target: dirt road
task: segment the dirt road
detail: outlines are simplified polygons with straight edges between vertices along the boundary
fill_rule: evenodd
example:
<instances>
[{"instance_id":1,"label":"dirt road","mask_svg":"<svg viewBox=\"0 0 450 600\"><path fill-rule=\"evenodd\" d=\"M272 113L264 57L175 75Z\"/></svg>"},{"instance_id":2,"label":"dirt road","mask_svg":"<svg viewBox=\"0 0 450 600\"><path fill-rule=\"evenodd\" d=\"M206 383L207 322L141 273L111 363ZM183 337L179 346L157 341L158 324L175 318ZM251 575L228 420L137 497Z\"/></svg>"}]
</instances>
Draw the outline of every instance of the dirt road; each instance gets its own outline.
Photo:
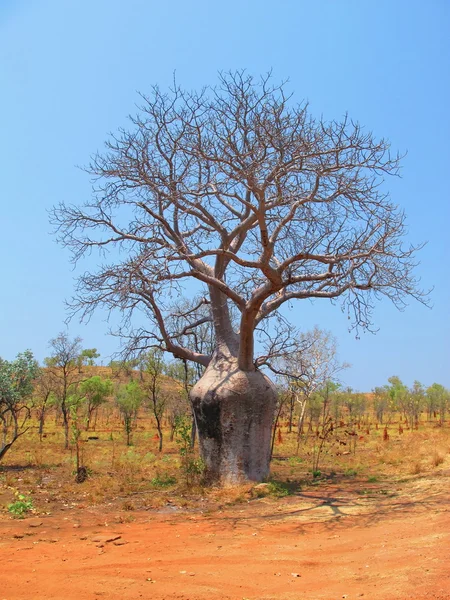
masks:
<instances>
[{"instance_id":1,"label":"dirt road","mask_svg":"<svg viewBox=\"0 0 450 600\"><path fill-rule=\"evenodd\" d=\"M119 512L114 507L72 508L21 520L0 516L0 600L32 599L67 600L119 599L250 600L348 599L381 600L450 600L450 508L449 477L433 479L419 479L384 490L381 486L363 486L357 482L345 486L325 485L279 500L264 498L228 507L221 511L184 511L171 504L159 511Z\"/></svg>"}]
</instances>

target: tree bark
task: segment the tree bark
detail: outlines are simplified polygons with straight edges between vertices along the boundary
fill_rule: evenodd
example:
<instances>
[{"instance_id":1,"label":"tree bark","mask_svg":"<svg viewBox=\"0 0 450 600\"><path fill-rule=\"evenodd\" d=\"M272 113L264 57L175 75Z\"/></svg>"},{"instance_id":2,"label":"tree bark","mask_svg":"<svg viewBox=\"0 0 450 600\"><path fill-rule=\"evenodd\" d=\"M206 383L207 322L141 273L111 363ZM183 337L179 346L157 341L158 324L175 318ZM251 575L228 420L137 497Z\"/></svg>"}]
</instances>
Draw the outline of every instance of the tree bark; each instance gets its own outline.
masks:
<instances>
[{"instance_id":1,"label":"tree bark","mask_svg":"<svg viewBox=\"0 0 450 600\"><path fill-rule=\"evenodd\" d=\"M10 449L13 444L15 440L13 438L13 440L0 448L0 461L1 461L9 449Z\"/></svg>"},{"instance_id":2,"label":"tree bark","mask_svg":"<svg viewBox=\"0 0 450 600\"><path fill-rule=\"evenodd\" d=\"M158 449L161 454L163 447L163 435L160 418L156 413L156 410L155 413L155 417L158 434L159 440L159 444Z\"/></svg>"},{"instance_id":3,"label":"tree bark","mask_svg":"<svg viewBox=\"0 0 450 600\"><path fill-rule=\"evenodd\" d=\"M192 450L195 446L195 443L197 435L197 427L195 414L193 409L192 412L192 416L191 435L190 446Z\"/></svg>"},{"instance_id":4,"label":"tree bark","mask_svg":"<svg viewBox=\"0 0 450 600\"><path fill-rule=\"evenodd\" d=\"M269 476L271 440L271 430L276 401L276 391L270 380L261 372L257 370L248 372L239 369L237 357L230 354L223 347L219 347L214 354L203 376L191 390L191 399L196 417L200 450L206 467L206 478L209 483L233 484L249 480L261 482Z\"/></svg>"},{"instance_id":5,"label":"tree bark","mask_svg":"<svg viewBox=\"0 0 450 600\"><path fill-rule=\"evenodd\" d=\"M64 403L62 406L63 419L64 433L65 442L65 446L64 446L66 450L69 449L69 418L68 409Z\"/></svg>"}]
</instances>

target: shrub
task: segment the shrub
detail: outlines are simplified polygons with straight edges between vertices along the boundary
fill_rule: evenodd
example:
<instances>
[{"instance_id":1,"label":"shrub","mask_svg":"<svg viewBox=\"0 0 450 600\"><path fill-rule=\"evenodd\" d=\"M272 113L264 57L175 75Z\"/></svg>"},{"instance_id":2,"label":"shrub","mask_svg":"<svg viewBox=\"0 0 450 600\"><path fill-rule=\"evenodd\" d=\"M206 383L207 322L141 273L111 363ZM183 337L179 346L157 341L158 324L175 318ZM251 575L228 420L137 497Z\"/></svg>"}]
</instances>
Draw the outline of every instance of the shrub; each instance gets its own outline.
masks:
<instances>
[{"instance_id":1,"label":"shrub","mask_svg":"<svg viewBox=\"0 0 450 600\"><path fill-rule=\"evenodd\" d=\"M358 472L357 470L353 468L350 468L346 470L344 474L348 477L353 477L357 476Z\"/></svg>"},{"instance_id":2,"label":"shrub","mask_svg":"<svg viewBox=\"0 0 450 600\"><path fill-rule=\"evenodd\" d=\"M288 488L285 483L271 481L273 482L268 482L268 489L269 495L279 498L287 496L290 493Z\"/></svg>"},{"instance_id":3,"label":"shrub","mask_svg":"<svg viewBox=\"0 0 450 600\"><path fill-rule=\"evenodd\" d=\"M152 486L160 488L168 487L173 485L176 484L176 478L167 474L162 473L164 474L159 473L155 477L151 479L151 482Z\"/></svg>"},{"instance_id":4,"label":"shrub","mask_svg":"<svg viewBox=\"0 0 450 600\"><path fill-rule=\"evenodd\" d=\"M19 493L20 492L14 492L17 499L16 501L8 505L8 511L16 517L21 518L27 513L33 509L33 503L31 498Z\"/></svg>"}]
</instances>

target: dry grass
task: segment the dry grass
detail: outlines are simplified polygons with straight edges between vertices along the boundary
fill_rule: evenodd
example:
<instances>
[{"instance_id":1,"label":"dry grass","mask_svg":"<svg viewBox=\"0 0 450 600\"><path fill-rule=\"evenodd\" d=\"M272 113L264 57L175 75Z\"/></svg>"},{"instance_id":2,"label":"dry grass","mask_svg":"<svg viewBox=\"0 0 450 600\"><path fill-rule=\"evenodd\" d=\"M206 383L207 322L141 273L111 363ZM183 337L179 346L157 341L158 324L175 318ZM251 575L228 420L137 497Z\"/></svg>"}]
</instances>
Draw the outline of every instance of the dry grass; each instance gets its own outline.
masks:
<instances>
[{"instance_id":1,"label":"dry grass","mask_svg":"<svg viewBox=\"0 0 450 600\"><path fill-rule=\"evenodd\" d=\"M75 506L114 504L126 520L136 510L143 508L161 508L171 501L180 506L196 506L206 510L251 499L257 496L252 485L205 489L198 486L187 490L181 470L178 446L165 440L164 453L158 454L154 427L148 414L139 421L140 428L134 434L134 446L126 447L120 424L109 416L106 423L99 419L96 439L83 442L84 462L91 474L84 484L77 484L74 477L75 453L73 449L65 452L61 429L51 419L46 426L46 437L40 442L36 430L22 437L0 465L0 511L13 499L15 490L31 495L35 506L43 513ZM438 428L423 422L418 431L406 431L400 435L398 423L388 426L389 440L383 441L383 428L372 427L357 438L355 448L334 443L326 443L320 465L322 476L352 483L383 480L384 486L389 480L441 472L450 465L450 425ZM305 439L296 455L296 434L282 429L282 443L276 443L272 468L273 480L287 485L291 493L305 486L316 484L311 475L313 438Z\"/></svg>"},{"instance_id":2,"label":"dry grass","mask_svg":"<svg viewBox=\"0 0 450 600\"><path fill-rule=\"evenodd\" d=\"M444 455L439 452L435 451L434 452L432 456L432 465L435 467L437 467L443 464L445 460L445 459Z\"/></svg>"}]
</instances>

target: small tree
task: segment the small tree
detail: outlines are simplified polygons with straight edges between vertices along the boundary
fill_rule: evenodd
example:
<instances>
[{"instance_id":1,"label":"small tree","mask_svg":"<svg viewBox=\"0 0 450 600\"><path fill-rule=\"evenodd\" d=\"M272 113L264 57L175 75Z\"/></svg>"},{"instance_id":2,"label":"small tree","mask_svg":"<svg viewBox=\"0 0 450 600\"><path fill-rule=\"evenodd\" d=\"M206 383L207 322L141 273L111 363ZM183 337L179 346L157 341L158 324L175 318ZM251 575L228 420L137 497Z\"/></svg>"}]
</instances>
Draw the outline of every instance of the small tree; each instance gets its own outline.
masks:
<instances>
[{"instance_id":1,"label":"small tree","mask_svg":"<svg viewBox=\"0 0 450 600\"><path fill-rule=\"evenodd\" d=\"M79 381L78 359L81 352L81 338L77 337L71 340L66 332L61 332L57 337L52 339L49 344L52 350L51 356L45 359L45 364L52 381L53 391L58 400L58 404L62 411L65 443L65 448L69 449L69 427L70 417L69 396L74 393L75 388Z\"/></svg>"},{"instance_id":2,"label":"small tree","mask_svg":"<svg viewBox=\"0 0 450 600\"><path fill-rule=\"evenodd\" d=\"M325 389L328 382L335 378L340 371L348 367L347 363L341 363L338 358L337 342L334 336L329 332L321 329L316 326L313 330L297 334L296 351L280 355L274 365L269 363L270 368L285 380L291 396L299 407L298 436L298 448L308 405L311 401L312 396L320 389ZM310 405L310 429L314 416L320 417L320 411L315 402L314 406ZM319 403L322 401L318 395Z\"/></svg>"},{"instance_id":3,"label":"small tree","mask_svg":"<svg viewBox=\"0 0 450 600\"><path fill-rule=\"evenodd\" d=\"M30 350L28 350L23 353L18 354L15 360L10 362L0 358L0 421L2 428L0 447L0 460L4 457L17 439L27 431L26 423L30 416L30 407L29 402L33 387L33 383L39 373L39 367Z\"/></svg>"},{"instance_id":4,"label":"small tree","mask_svg":"<svg viewBox=\"0 0 450 600\"><path fill-rule=\"evenodd\" d=\"M365 395L361 393L355 392L353 390L349 389L345 395L344 403L347 410L351 425L353 425L357 422L360 423L361 417L365 414L367 400Z\"/></svg>"},{"instance_id":5,"label":"small tree","mask_svg":"<svg viewBox=\"0 0 450 600\"><path fill-rule=\"evenodd\" d=\"M296 106L282 84L273 86L270 75L257 80L243 71L220 75L218 86L188 93L175 84L168 94L155 87L150 96L143 96L141 112L131 120L131 131L122 130L108 141L106 154L94 156L87 170L96 181L93 200L80 207L60 204L52 214L62 244L72 249L74 261L98 248L102 256L111 248L111 260L91 272L83 270L71 309L86 319L98 306L120 311L125 321L118 333L127 336L131 350L157 347L179 358L199 364L206 369L190 393L196 416L201 451L209 481L263 480L269 473L271 430L277 391L261 370L270 357L255 352L257 337L268 331L284 306L300 299L340 300L353 326L370 330L374 301L385 296L401 309L410 297L424 301L414 276L414 247L404 245L405 218L382 186L384 176L399 174L399 157L390 153L388 142L376 138L349 118L329 122L312 118L305 103ZM193 294L207 299L214 335L213 352L199 352L182 341L186 325L180 331L173 322L170 293L185 293L188 281ZM142 327L129 330L135 312L141 308L145 316ZM191 331L202 325L194 311L186 315ZM238 315L236 327L232 312Z\"/></svg>"},{"instance_id":6,"label":"small tree","mask_svg":"<svg viewBox=\"0 0 450 600\"><path fill-rule=\"evenodd\" d=\"M162 421L165 409L167 398L162 390L163 373L165 369L165 365L162 352L157 350L153 350L148 353L143 361L144 370L146 377L144 388L149 401L150 407L154 416L158 433L159 441L159 453L163 448L163 440Z\"/></svg>"},{"instance_id":7,"label":"small tree","mask_svg":"<svg viewBox=\"0 0 450 600\"><path fill-rule=\"evenodd\" d=\"M403 412L406 421L406 425L412 429L417 426L421 408L424 400L425 392L423 385L416 380L410 390L396 375L388 379L390 385L387 388L391 401Z\"/></svg>"},{"instance_id":8,"label":"small tree","mask_svg":"<svg viewBox=\"0 0 450 600\"><path fill-rule=\"evenodd\" d=\"M119 378L122 374L129 378L129 380L133 380L133 372L135 368L140 366L140 359L136 359L122 360L111 360L109 364L112 373L112 377Z\"/></svg>"},{"instance_id":9,"label":"small tree","mask_svg":"<svg viewBox=\"0 0 450 600\"><path fill-rule=\"evenodd\" d=\"M375 387L373 390L373 407L377 420L381 424L383 424L384 414L390 409L389 402L389 393L387 387Z\"/></svg>"},{"instance_id":10,"label":"small tree","mask_svg":"<svg viewBox=\"0 0 450 600\"><path fill-rule=\"evenodd\" d=\"M183 364L179 361L174 361L166 364L166 376L171 382L170 388L167 391L167 412L166 412L170 427L170 442L174 440L177 425L182 417L186 417L192 410L185 387L184 378L185 369Z\"/></svg>"},{"instance_id":11,"label":"small tree","mask_svg":"<svg viewBox=\"0 0 450 600\"><path fill-rule=\"evenodd\" d=\"M317 417L317 424L315 433L312 443L312 472L314 477L320 474L319 468L320 460L324 451L331 440L334 429L333 419L331 415L332 404L334 395L338 392L340 385L330 380L326 380L322 385L316 388L312 396L314 402L312 406L315 410Z\"/></svg>"},{"instance_id":12,"label":"small tree","mask_svg":"<svg viewBox=\"0 0 450 600\"><path fill-rule=\"evenodd\" d=\"M429 417L430 419L433 412L438 411L439 413L439 422L441 426L444 424L446 412L450 401L450 391L440 384L434 383L426 390L426 399Z\"/></svg>"},{"instance_id":13,"label":"small tree","mask_svg":"<svg viewBox=\"0 0 450 600\"><path fill-rule=\"evenodd\" d=\"M84 365L93 366L95 365L95 360L100 357L100 355L95 347L91 349L83 349L79 355L77 361L80 374Z\"/></svg>"},{"instance_id":14,"label":"small tree","mask_svg":"<svg viewBox=\"0 0 450 600\"><path fill-rule=\"evenodd\" d=\"M394 410L398 410L402 411L407 421L408 417L408 389L406 385L397 376L393 376L388 379L389 385L385 386L389 396L390 404Z\"/></svg>"},{"instance_id":15,"label":"small tree","mask_svg":"<svg viewBox=\"0 0 450 600\"><path fill-rule=\"evenodd\" d=\"M278 389L277 400L275 407L275 411L274 420L272 428L271 449L271 460L273 457L274 448L275 442L277 429L282 412L286 405L290 400L291 396L286 389L280 388L282 389Z\"/></svg>"},{"instance_id":16,"label":"small tree","mask_svg":"<svg viewBox=\"0 0 450 600\"><path fill-rule=\"evenodd\" d=\"M39 424L38 432L41 440L43 435L45 420L49 410L58 402L53 390L53 381L47 369L41 369L35 383L32 399L32 404L36 414Z\"/></svg>"},{"instance_id":17,"label":"small tree","mask_svg":"<svg viewBox=\"0 0 450 600\"><path fill-rule=\"evenodd\" d=\"M176 423L175 416L180 417L185 415L185 407L189 405L191 416L191 420L190 433L191 437L190 446L193 450L195 443L197 429L195 413L190 396L190 392L192 388L198 380L198 369L194 368L188 364L188 361L175 361L168 364L166 368L166 374L181 385L180 394L180 398L181 402L172 402L172 409L176 410L176 415L172 414L172 427L176 427Z\"/></svg>"},{"instance_id":18,"label":"small tree","mask_svg":"<svg viewBox=\"0 0 450 600\"><path fill-rule=\"evenodd\" d=\"M422 383L418 381L414 381L413 385L409 393L408 411L410 416L411 427L413 423L418 429L419 418L422 407L424 403L425 397L425 389Z\"/></svg>"},{"instance_id":19,"label":"small tree","mask_svg":"<svg viewBox=\"0 0 450 600\"><path fill-rule=\"evenodd\" d=\"M84 455L81 442L82 428L80 421L80 414L79 410L83 403L84 398L83 398L76 394L69 395L66 401L66 405L70 416L70 422L72 437L72 441L75 446L76 468L76 481L81 483L85 480L87 473L84 463Z\"/></svg>"},{"instance_id":20,"label":"small tree","mask_svg":"<svg viewBox=\"0 0 450 600\"><path fill-rule=\"evenodd\" d=\"M99 406L106 402L108 398L113 394L113 385L110 379L104 379L99 376L94 376L79 383L78 393L80 400L84 402L86 409L85 427L88 432L90 426L93 414L98 410Z\"/></svg>"},{"instance_id":21,"label":"small tree","mask_svg":"<svg viewBox=\"0 0 450 600\"><path fill-rule=\"evenodd\" d=\"M126 439L127 446L131 446L131 436L136 422L138 411L142 403L143 397L142 391L139 385L136 381L132 381L125 385L119 385L116 391L116 402L122 416Z\"/></svg>"}]
</instances>

